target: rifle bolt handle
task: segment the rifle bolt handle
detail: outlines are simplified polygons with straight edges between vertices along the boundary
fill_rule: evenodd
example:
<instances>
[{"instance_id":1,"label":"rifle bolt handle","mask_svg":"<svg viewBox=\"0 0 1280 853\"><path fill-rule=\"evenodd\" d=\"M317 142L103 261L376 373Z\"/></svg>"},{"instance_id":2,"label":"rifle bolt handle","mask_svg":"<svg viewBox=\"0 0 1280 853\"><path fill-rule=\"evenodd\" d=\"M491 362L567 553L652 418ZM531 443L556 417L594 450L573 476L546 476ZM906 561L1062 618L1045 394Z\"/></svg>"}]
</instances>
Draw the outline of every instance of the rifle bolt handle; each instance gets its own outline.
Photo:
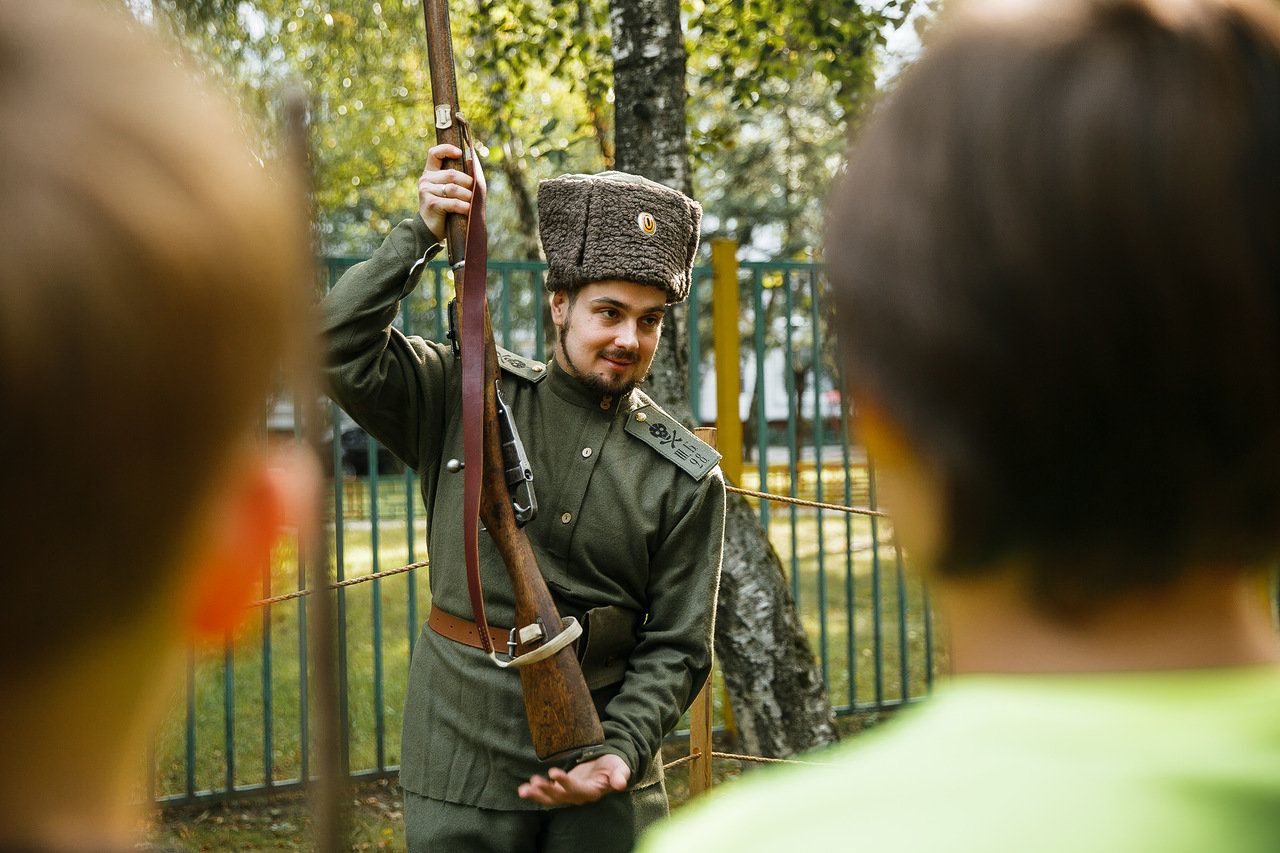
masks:
<instances>
[{"instance_id":1,"label":"rifle bolt handle","mask_svg":"<svg viewBox=\"0 0 1280 853\"><path fill-rule=\"evenodd\" d=\"M465 463L457 459L449 459L446 463L446 469L451 473L457 473L463 470L465 466Z\"/></svg>"}]
</instances>

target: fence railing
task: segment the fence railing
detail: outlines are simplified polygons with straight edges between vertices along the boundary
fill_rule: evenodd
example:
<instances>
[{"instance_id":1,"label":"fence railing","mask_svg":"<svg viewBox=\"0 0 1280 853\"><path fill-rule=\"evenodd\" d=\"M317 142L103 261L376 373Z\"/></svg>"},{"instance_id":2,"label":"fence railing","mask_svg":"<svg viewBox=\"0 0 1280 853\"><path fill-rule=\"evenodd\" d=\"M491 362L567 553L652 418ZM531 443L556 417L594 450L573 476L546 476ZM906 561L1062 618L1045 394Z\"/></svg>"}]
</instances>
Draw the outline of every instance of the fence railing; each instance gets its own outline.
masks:
<instances>
[{"instance_id":1,"label":"fence railing","mask_svg":"<svg viewBox=\"0 0 1280 853\"><path fill-rule=\"evenodd\" d=\"M849 443L847 414L825 324L822 269L807 263L742 263L739 273L741 304L737 340L712 339L712 268L695 268L693 293L680 318L688 330L690 403L697 419L714 422L716 358L736 358L743 369L738 416L743 424L742 487L845 505L877 506L875 472L860 449ZM937 665L930 613L922 586L907 577L888 520L751 499L784 567L833 704L840 714L893 707L927 694ZM194 650L188 655L185 685L153 746L151 794L165 803L295 787L310 776L306 627L307 601L303 598L267 607L241 634L217 649ZM337 592L342 749L353 776L389 774L399 763L399 728L410 654L430 604L427 578L409 572ZM336 576L340 581L427 559L426 527L415 477L366 435L354 430L334 406L328 526ZM542 285L543 264L528 262L490 262L490 290L495 336L499 345L546 361L551 346ZM429 264L415 293L403 301L398 322L407 333L444 341L452 285L445 263ZM263 598L305 586L305 559L295 546L282 548L261 589ZM324 261L329 285L359 259L342 257ZM290 439L291 418L272 421ZM716 720L723 719L723 702L716 702Z\"/></svg>"}]
</instances>

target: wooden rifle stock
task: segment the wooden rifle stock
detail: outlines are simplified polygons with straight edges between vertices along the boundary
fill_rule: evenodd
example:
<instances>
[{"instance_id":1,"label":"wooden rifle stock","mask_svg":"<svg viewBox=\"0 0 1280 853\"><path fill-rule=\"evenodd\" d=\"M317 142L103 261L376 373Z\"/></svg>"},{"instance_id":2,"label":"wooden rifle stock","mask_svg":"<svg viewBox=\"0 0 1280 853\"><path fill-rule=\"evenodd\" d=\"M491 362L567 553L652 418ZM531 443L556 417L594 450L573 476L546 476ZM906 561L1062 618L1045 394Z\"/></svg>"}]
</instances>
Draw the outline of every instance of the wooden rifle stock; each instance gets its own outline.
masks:
<instances>
[{"instance_id":1,"label":"wooden rifle stock","mask_svg":"<svg viewBox=\"0 0 1280 853\"><path fill-rule=\"evenodd\" d=\"M495 391L499 370L487 303L483 310L483 382L480 389L463 387L463 394L483 393L483 475L479 514L505 564L513 586L516 626L541 625L543 638L516 647L517 656L550 641L562 632L562 622L525 533L518 527L506 483L499 433ZM585 749L603 743L604 733L572 645L548 658L519 667L526 714L535 752L540 759L551 761L575 757ZM463 136L457 120L458 104L447 0L423 0L437 141L463 148ZM462 269L467 221L462 215L450 214L446 218L447 247L458 294L463 292ZM446 162L446 168L462 168L462 163ZM474 618L483 619L481 611Z\"/></svg>"}]
</instances>

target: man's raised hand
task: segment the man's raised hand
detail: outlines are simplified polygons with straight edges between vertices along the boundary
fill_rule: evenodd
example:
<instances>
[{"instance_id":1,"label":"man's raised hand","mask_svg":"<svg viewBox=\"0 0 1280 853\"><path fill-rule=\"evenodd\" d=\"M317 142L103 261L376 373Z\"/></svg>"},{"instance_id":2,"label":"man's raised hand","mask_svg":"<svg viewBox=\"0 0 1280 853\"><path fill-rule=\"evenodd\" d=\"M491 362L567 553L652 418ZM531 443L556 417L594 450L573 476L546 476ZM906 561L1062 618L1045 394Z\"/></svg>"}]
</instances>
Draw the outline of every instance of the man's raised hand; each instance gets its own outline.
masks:
<instances>
[{"instance_id":1,"label":"man's raised hand","mask_svg":"<svg viewBox=\"0 0 1280 853\"><path fill-rule=\"evenodd\" d=\"M441 168L445 159L459 159L463 156L461 150L454 145L442 144L429 149L426 166L418 181L419 212L426 226L439 241L445 238L445 214L453 213L467 215L471 207L473 179L468 175L458 170Z\"/></svg>"}]
</instances>

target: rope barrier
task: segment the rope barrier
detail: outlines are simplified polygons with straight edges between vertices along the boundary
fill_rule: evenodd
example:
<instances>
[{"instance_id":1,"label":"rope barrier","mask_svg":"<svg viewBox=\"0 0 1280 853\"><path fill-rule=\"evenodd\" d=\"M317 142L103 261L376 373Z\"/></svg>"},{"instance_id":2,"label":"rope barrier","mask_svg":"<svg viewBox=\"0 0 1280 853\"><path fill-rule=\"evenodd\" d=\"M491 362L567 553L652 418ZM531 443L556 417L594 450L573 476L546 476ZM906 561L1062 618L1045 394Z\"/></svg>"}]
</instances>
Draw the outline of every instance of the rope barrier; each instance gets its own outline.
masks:
<instances>
[{"instance_id":1,"label":"rope barrier","mask_svg":"<svg viewBox=\"0 0 1280 853\"><path fill-rule=\"evenodd\" d=\"M725 484L726 491L754 498L873 517L887 517L887 513L867 508L811 501L799 498L751 490ZM348 579L327 586L326 590L335 590L412 571L421 568L427 567L428 561L420 561L389 570ZM257 600L250 606L259 607L285 602L310 595L315 591L309 588L273 597ZM743 760L756 760L749 756L737 756L715 753L715 757L739 758ZM760 759L764 761L784 761L780 759Z\"/></svg>"},{"instance_id":2,"label":"rope barrier","mask_svg":"<svg viewBox=\"0 0 1280 853\"><path fill-rule=\"evenodd\" d=\"M691 753L666 763L663 766L664 772L669 771L675 768L702 756L696 751Z\"/></svg>"},{"instance_id":3,"label":"rope barrier","mask_svg":"<svg viewBox=\"0 0 1280 853\"><path fill-rule=\"evenodd\" d=\"M335 590L404 573L429 566L427 561L420 561L393 569L348 579L326 586L325 590ZM252 603L251 606L256 607L271 605L311 595L315 591L311 589L304 589L273 597L259 600Z\"/></svg>"},{"instance_id":4,"label":"rope barrier","mask_svg":"<svg viewBox=\"0 0 1280 853\"><path fill-rule=\"evenodd\" d=\"M726 484L726 492L739 494L760 499L817 508L825 509L866 516L886 518L888 514L882 511L866 508L811 501L799 498L751 490Z\"/></svg>"},{"instance_id":5,"label":"rope barrier","mask_svg":"<svg viewBox=\"0 0 1280 853\"><path fill-rule=\"evenodd\" d=\"M824 763L792 759L782 759L714 751L709 754L712 759L726 759L752 763L767 764L783 764L813 766L828 766ZM668 771L702 757L700 752L695 751L663 764L664 771Z\"/></svg>"},{"instance_id":6,"label":"rope barrier","mask_svg":"<svg viewBox=\"0 0 1280 853\"><path fill-rule=\"evenodd\" d=\"M815 762L793 759L787 759L771 758L713 751L710 756L714 758L729 759L740 761L765 764L788 764L812 766L828 766L823 762Z\"/></svg>"}]
</instances>

